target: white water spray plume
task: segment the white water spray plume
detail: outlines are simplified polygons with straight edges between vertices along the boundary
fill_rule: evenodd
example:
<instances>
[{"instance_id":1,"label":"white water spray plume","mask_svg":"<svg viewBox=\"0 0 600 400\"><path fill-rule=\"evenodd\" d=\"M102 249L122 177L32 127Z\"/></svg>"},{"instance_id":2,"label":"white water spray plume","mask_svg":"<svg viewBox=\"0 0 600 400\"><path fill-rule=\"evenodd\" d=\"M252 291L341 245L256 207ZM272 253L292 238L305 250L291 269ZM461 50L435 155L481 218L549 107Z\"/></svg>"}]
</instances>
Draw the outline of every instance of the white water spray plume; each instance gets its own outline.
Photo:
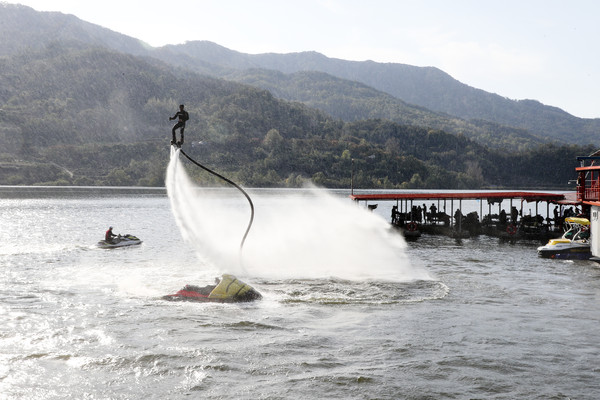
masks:
<instances>
[{"instance_id":1,"label":"white water spray plume","mask_svg":"<svg viewBox=\"0 0 600 400\"><path fill-rule=\"evenodd\" d=\"M235 189L225 191L198 187L191 182L179 157L180 151L172 148L170 161L167 172L166 185L173 213L184 240L192 245L200 256L213 267L222 272L245 276L279 279L302 279L335 278L353 280L377 280L404 281L434 279L422 267L409 260L405 252L406 244L402 236L381 217L347 200L334 197L325 190L314 188L307 189L301 193L270 195L252 194L256 213L253 225L240 254L240 243L250 218L250 208L244 196Z\"/></svg>"}]
</instances>

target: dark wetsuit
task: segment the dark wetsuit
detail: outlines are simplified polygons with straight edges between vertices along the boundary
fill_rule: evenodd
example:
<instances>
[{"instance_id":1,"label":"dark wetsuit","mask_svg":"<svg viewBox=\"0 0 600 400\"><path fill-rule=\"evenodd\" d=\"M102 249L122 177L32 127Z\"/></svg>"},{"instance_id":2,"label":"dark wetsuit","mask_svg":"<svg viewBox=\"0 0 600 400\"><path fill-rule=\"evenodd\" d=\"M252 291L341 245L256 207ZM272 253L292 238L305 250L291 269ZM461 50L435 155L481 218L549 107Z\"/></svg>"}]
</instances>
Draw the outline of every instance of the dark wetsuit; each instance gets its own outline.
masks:
<instances>
[{"instance_id":1,"label":"dark wetsuit","mask_svg":"<svg viewBox=\"0 0 600 400\"><path fill-rule=\"evenodd\" d=\"M172 130L172 134L173 142L176 142L176 129L180 128L181 141L179 142L183 143L184 139L184 135L185 123L186 121L189 117L187 111L183 110L179 110L172 118L173 119L178 119L178 122L173 126Z\"/></svg>"}]
</instances>

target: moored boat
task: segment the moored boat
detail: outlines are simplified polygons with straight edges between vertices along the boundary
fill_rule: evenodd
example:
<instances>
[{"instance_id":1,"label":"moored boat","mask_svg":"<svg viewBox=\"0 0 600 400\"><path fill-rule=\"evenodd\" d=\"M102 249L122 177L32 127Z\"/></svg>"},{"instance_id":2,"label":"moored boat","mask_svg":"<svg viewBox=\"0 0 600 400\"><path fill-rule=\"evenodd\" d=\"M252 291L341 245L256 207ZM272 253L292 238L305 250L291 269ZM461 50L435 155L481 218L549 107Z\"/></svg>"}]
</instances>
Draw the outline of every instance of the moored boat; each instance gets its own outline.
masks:
<instances>
[{"instance_id":1,"label":"moored boat","mask_svg":"<svg viewBox=\"0 0 600 400\"><path fill-rule=\"evenodd\" d=\"M582 259L586 260L591 257L590 236L590 222L587 218L568 217L564 219L565 228L565 232L561 238L551 239L546 245L538 247L538 255L545 258L562 259Z\"/></svg>"}]
</instances>

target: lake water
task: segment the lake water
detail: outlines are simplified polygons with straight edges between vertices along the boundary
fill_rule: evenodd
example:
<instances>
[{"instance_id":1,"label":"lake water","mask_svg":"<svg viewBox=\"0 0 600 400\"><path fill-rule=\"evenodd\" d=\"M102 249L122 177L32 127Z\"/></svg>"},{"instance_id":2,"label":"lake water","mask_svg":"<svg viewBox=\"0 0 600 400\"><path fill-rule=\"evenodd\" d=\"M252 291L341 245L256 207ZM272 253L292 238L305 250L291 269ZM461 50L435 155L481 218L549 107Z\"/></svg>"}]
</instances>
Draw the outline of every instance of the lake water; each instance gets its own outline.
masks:
<instances>
[{"instance_id":1,"label":"lake water","mask_svg":"<svg viewBox=\"0 0 600 400\"><path fill-rule=\"evenodd\" d=\"M593 262L538 259L535 243L504 243L489 237L458 240L427 235L408 245L387 223L388 210L382 206L373 214L351 203L344 191L294 190L250 190L256 211L254 223L241 253L239 244L249 219L248 202L235 190L195 188L183 171L193 166L177 162L176 154L169 168L169 191L77 188L0 188L0 399L167 399L186 398L303 399L596 399L600 397L600 267ZM160 296L175 292L188 283L206 285L222 273L233 273L263 294L262 301L240 304L166 302ZM110 224L116 232L138 235L143 245L106 251L95 247Z\"/></svg>"}]
</instances>

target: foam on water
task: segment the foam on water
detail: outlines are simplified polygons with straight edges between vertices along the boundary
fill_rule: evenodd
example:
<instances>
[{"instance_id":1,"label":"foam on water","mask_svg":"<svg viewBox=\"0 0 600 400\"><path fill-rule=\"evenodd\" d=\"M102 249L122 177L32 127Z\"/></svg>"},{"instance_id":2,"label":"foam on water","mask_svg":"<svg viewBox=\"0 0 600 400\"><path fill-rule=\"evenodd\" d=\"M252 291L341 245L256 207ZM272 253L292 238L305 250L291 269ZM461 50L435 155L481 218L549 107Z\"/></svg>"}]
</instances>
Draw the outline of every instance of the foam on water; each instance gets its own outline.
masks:
<instances>
[{"instance_id":1,"label":"foam on water","mask_svg":"<svg viewBox=\"0 0 600 400\"><path fill-rule=\"evenodd\" d=\"M274 201L254 195L256 203L256 213L254 222L240 256L240 243L249 219L249 207L241 207L230 199L216 196L208 189L202 189L192 183L180 161L179 150L172 149L167 174L166 185L174 216L184 239L194 247L199 255L219 270L237 275L280 279L307 278L312 279L333 277L352 280L379 279L396 281L427 280L433 278L418 263L408 258L405 252L406 244L402 236L397 232L382 218L349 201L334 197L325 190L311 188L307 195L284 195ZM246 201L240 193L240 202Z\"/></svg>"}]
</instances>

